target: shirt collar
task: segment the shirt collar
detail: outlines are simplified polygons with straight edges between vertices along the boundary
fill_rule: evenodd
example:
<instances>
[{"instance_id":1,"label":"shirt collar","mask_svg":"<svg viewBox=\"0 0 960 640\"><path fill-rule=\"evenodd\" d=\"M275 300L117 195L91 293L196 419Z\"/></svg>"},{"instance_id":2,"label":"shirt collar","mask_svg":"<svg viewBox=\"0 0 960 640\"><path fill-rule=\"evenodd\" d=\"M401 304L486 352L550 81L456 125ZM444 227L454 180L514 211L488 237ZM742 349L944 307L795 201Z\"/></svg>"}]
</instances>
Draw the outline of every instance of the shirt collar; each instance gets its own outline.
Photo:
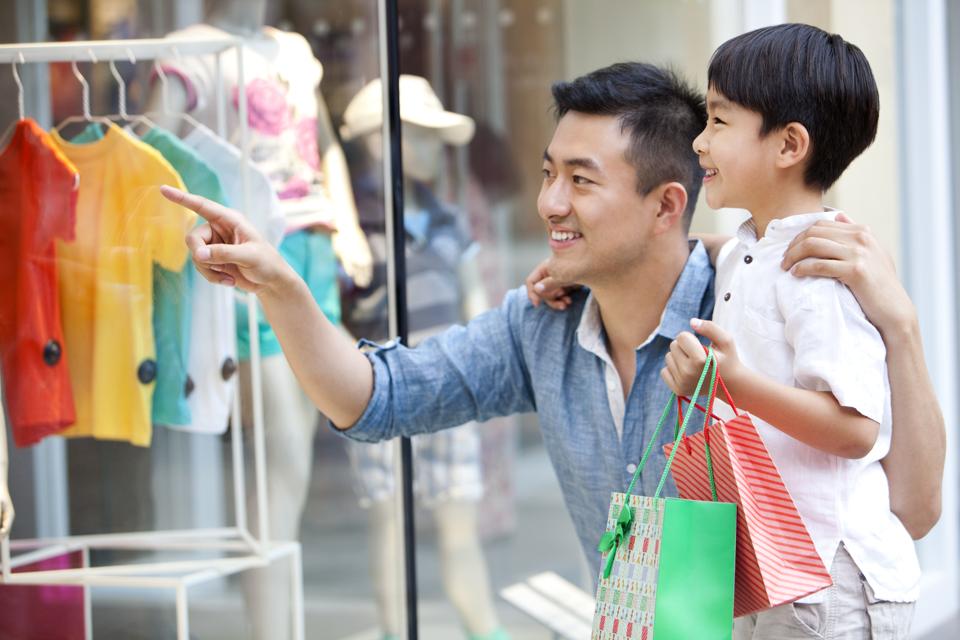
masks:
<instances>
[{"instance_id":1,"label":"shirt collar","mask_svg":"<svg viewBox=\"0 0 960 640\"><path fill-rule=\"evenodd\" d=\"M764 238L777 241L789 241L815 223L820 220L834 220L839 212L838 210L825 206L823 211L793 215L785 218L771 220L767 227ZM758 242L756 224L751 216L739 226L737 233L738 240L746 246L752 246Z\"/></svg>"},{"instance_id":2,"label":"shirt collar","mask_svg":"<svg viewBox=\"0 0 960 640\"><path fill-rule=\"evenodd\" d=\"M690 330L689 321L701 313L704 296L712 281L714 273L703 243L698 240L690 240L691 249L688 259L663 312L658 326L651 335L638 349L649 342L652 337L658 334L672 340L682 331ZM604 331L599 306L591 292L585 301L577 331L578 342L582 348L605 360L610 360L604 337Z\"/></svg>"}]
</instances>

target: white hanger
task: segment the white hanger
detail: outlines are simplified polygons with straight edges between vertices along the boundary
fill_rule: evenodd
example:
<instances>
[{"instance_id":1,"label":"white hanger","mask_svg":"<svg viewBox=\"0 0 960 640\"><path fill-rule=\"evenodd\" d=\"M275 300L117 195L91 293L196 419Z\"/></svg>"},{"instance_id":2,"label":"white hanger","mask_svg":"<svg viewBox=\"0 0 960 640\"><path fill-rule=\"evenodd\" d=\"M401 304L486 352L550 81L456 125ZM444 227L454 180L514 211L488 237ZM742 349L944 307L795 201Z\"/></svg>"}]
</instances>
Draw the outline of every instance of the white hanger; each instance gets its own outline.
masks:
<instances>
[{"instance_id":1,"label":"white hanger","mask_svg":"<svg viewBox=\"0 0 960 640\"><path fill-rule=\"evenodd\" d=\"M158 126L150 120L146 115L130 115L127 111L127 105L126 101L127 91L127 86L116 66L115 61L111 60L109 64L110 71L118 85L118 113L107 116L109 118L128 122L131 126L127 128L132 132L134 124L142 124L146 126L148 130ZM136 60L132 50L128 48L126 51L131 64L136 65Z\"/></svg>"},{"instance_id":2,"label":"white hanger","mask_svg":"<svg viewBox=\"0 0 960 640\"><path fill-rule=\"evenodd\" d=\"M108 118L92 115L90 109L90 90L88 82L79 71L76 60L71 62L71 66L74 76L80 83L82 87L82 104L83 112L82 116L70 116L57 125L54 130L59 134L66 125L77 122L96 122L104 125L108 128L112 123ZM96 64L98 61L92 49L87 49L92 63Z\"/></svg>"},{"instance_id":3,"label":"white hanger","mask_svg":"<svg viewBox=\"0 0 960 640\"><path fill-rule=\"evenodd\" d=\"M18 60L11 62L12 73L18 90L18 119L10 124L4 131L0 139L0 148L5 149L8 138L10 134L18 123L25 119L24 90L22 82L17 69L17 64L24 64L25 60L22 52L18 52Z\"/></svg>"}]
</instances>

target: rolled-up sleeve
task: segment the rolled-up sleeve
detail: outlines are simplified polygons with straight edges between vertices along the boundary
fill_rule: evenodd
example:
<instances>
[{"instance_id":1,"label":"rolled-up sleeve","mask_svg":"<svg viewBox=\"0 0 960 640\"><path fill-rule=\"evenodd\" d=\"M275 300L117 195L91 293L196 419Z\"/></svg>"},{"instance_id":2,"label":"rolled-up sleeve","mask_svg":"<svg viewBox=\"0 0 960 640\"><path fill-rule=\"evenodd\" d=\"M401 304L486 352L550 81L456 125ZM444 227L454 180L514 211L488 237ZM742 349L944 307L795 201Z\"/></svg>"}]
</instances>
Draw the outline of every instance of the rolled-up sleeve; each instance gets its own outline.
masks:
<instances>
[{"instance_id":1,"label":"rolled-up sleeve","mask_svg":"<svg viewBox=\"0 0 960 640\"><path fill-rule=\"evenodd\" d=\"M522 333L530 328L525 325L525 316L531 309L525 295L518 289L508 293L502 305L479 316L465 326L456 326L426 340L415 348L408 348L393 342L366 353L373 367L374 385L372 396L363 414L354 426L339 432L352 439L371 442L397 437L428 433L474 421L483 421L494 417L535 410L535 403L522 344Z\"/></svg>"}]
</instances>

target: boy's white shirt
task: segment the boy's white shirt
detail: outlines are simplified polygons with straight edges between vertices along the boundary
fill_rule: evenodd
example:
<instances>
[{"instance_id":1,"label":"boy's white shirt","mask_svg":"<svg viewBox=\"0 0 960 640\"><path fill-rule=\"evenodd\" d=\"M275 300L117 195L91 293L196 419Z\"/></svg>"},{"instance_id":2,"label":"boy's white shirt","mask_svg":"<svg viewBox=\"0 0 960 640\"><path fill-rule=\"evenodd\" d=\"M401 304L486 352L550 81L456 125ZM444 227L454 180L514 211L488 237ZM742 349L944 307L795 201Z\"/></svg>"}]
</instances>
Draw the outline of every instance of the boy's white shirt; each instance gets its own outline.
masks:
<instances>
[{"instance_id":1,"label":"boy's white shirt","mask_svg":"<svg viewBox=\"0 0 960 640\"><path fill-rule=\"evenodd\" d=\"M897 517L890 511L888 483L880 462L889 450L892 424L885 346L876 328L867 320L851 291L839 281L828 278L798 278L780 268L782 257L792 238L819 220L836 218L836 211L824 211L770 221L764 237L758 240L752 218L741 225L736 239L724 247L718 260L714 321L733 336L740 361L749 368L781 384L818 391L830 391L843 406L850 407L881 425L877 442L866 457L856 460L844 459L810 447L754 417L755 424L797 506L821 558L829 570L839 543L843 542L880 601L915 601L919 592L920 571L913 541ZM822 601L822 591L798 602L813 603Z\"/></svg>"}]
</instances>

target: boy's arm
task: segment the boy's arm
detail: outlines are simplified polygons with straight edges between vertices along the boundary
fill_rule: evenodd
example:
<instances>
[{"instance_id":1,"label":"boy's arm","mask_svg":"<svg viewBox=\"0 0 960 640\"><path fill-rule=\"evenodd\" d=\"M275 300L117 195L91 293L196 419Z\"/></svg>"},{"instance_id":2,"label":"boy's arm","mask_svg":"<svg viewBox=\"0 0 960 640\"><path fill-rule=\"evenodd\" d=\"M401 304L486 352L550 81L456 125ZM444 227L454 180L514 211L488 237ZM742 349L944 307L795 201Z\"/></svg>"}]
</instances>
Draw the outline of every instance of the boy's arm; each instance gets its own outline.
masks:
<instances>
[{"instance_id":1,"label":"boy's arm","mask_svg":"<svg viewBox=\"0 0 960 640\"><path fill-rule=\"evenodd\" d=\"M373 388L373 373L370 363L351 341L328 320L319 308L306 285L270 244L262 238L240 213L199 197L164 185L161 193L170 200L196 212L208 222L188 233L187 243L198 271L211 282L232 286L257 295L267 318L282 345L285 355L304 390L316 406L335 424L347 428L357 422L369 402Z\"/></svg>"},{"instance_id":2,"label":"boy's arm","mask_svg":"<svg viewBox=\"0 0 960 640\"><path fill-rule=\"evenodd\" d=\"M783 267L800 276L821 276L837 278L851 289L869 320L877 327L886 344L888 373L890 381L893 425L890 451L882 461L889 482L891 509L900 519L915 540L928 533L940 517L942 484L946 447L944 419L925 362L915 308L899 281L893 262L866 227L854 224L841 214L838 222L820 221L801 234L792 242L784 256Z\"/></svg>"},{"instance_id":3,"label":"boy's arm","mask_svg":"<svg viewBox=\"0 0 960 640\"><path fill-rule=\"evenodd\" d=\"M795 388L775 382L747 368L740 363L731 337L711 321L694 321L690 322L698 333L711 341L727 388L736 399L738 407L767 422L786 434L816 449L844 458L860 458L868 454L874 445L879 433L879 424L853 409L841 406L832 393ZM705 363L705 353L702 345L691 333L683 332L674 341L661 374L664 380L676 394L687 395L692 391Z\"/></svg>"}]
</instances>

